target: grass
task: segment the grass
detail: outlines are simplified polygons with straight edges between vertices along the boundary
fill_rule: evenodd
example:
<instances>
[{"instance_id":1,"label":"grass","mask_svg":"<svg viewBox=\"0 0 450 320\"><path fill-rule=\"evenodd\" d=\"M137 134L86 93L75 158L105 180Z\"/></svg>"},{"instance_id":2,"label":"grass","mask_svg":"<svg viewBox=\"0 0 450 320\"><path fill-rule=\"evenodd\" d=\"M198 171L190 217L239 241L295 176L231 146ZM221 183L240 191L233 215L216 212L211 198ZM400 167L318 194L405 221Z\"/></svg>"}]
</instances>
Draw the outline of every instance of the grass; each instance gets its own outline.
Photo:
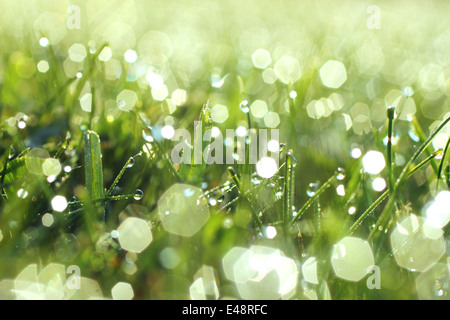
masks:
<instances>
[{"instance_id":1,"label":"grass","mask_svg":"<svg viewBox=\"0 0 450 320\"><path fill-rule=\"evenodd\" d=\"M69 32L54 44L56 34L46 26L41 29L25 23L23 34L13 33L14 23L7 19L0 23L0 39L4 45L0 57L0 297L8 297L5 279L14 279L27 265L36 264L42 269L50 263L79 266L82 276L95 280L106 298L111 296L111 289L119 282L131 283L135 299L191 299L196 272L204 265L211 266L220 297L242 298L242 292L226 273L223 259L232 248L256 245L278 249L297 266L298 282L290 299L416 299L424 296L424 289L417 285L420 273L402 268L396 261L390 237L397 224L411 213L425 217L427 209L438 193L450 189L448 86L448 60L442 60L440 42L445 41L449 22L438 22L447 5L432 2L430 14L417 26L407 26L385 19L382 31L365 28L366 9L352 1L325 9L322 4L285 4L269 13L255 2L246 4L238 11L230 0L212 7L165 4L149 13L151 18L128 27L127 14L139 16L152 6L137 0L136 11L124 6L122 26L114 33L95 34L103 26L85 10L90 24ZM276 128L280 130L280 163L276 174L264 180L250 163L248 147L243 165L174 164L170 155L175 143L160 136L164 126L188 129L193 137L194 121L200 121L202 132L217 126L222 132L242 126L248 129ZM201 189L211 214L205 225L190 238L168 233L157 209L161 196L177 182ZM381 289L370 290L366 284L367 276L354 283L336 275L331 262L335 244L348 235L368 241L381 272ZM152 229L152 243L140 253L129 252L114 234L128 216L148 221ZM346 68L346 81L336 89L324 87L319 68L328 60L339 60ZM285 82L275 64L285 55L295 57L301 66L301 78ZM387 165L377 174L368 174L361 161L369 150L383 153ZM316 258L318 283L306 282L302 267L309 258ZM251 55L260 47L272 55L267 67L259 68ZM69 58L68 49L75 43L82 43L87 51L81 62ZM381 4L385 18L404 11L406 4ZM336 19L317 27L314 17L347 17L346 10L358 11L340 24ZM417 45L404 36L424 25L436 26L417 38ZM55 175L44 174L43 165L51 157L61 166ZM386 48L398 47L403 58L412 55L417 73L407 69L408 63ZM266 102L268 114L260 118L251 105L258 100ZM149 76L161 75L168 92L161 100L161 92ZM205 150L212 139L194 138L191 155L194 161L196 144ZM136 93L136 100L116 101L123 89ZM67 199L67 206L61 211L51 204L57 195ZM137 50L138 60L130 63L123 58L127 49ZM374 179L381 177L387 186L375 191ZM11 2L0 5L0 12L15 11ZM217 104L227 106L227 115L214 113ZM408 5L408 15L421 15L420 8ZM103 62L104 49L112 48L112 59ZM54 223L45 226L43 217L50 212ZM171 17L170 12L179 19L164 23L158 17ZM38 45L42 36L51 39L48 46ZM38 70L40 60L49 64L49 70ZM448 243L448 227L443 227L443 238ZM426 49L431 42L437 50L431 54ZM432 82L441 72L446 81ZM401 94L404 89L414 88L414 94ZM174 207L185 205L174 196ZM437 262L447 263L447 251ZM268 284L255 291L270 292ZM242 13L250 16L248 23L242 22ZM296 22L281 28L285 19ZM108 22L115 10L105 12ZM371 57L365 48L380 53ZM91 97L86 110L85 95ZM196 13L204 19L191 18Z\"/></svg>"}]
</instances>

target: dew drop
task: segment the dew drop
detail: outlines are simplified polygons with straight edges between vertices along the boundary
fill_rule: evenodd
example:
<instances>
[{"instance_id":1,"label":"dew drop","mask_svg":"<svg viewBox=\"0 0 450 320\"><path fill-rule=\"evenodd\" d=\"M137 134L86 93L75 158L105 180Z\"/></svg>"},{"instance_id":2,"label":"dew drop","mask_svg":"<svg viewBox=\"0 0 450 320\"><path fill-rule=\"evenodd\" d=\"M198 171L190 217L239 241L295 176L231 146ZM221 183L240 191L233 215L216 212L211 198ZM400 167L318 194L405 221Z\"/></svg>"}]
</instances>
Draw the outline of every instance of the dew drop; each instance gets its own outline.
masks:
<instances>
[{"instance_id":1,"label":"dew drop","mask_svg":"<svg viewBox=\"0 0 450 320\"><path fill-rule=\"evenodd\" d=\"M255 177L254 176L251 180L252 184L257 185L258 185L262 182L261 181L259 178Z\"/></svg>"},{"instance_id":2,"label":"dew drop","mask_svg":"<svg viewBox=\"0 0 450 320\"><path fill-rule=\"evenodd\" d=\"M135 192L134 199L138 201L142 199L144 195L143 191L139 189L138 188Z\"/></svg>"},{"instance_id":3,"label":"dew drop","mask_svg":"<svg viewBox=\"0 0 450 320\"><path fill-rule=\"evenodd\" d=\"M318 187L318 183L310 183L308 187L306 192L307 196L312 197L316 194Z\"/></svg>"},{"instance_id":4,"label":"dew drop","mask_svg":"<svg viewBox=\"0 0 450 320\"><path fill-rule=\"evenodd\" d=\"M133 167L135 163L135 159L132 157L130 157L128 161L127 168L131 168Z\"/></svg>"},{"instance_id":5,"label":"dew drop","mask_svg":"<svg viewBox=\"0 0 450 320\"><path fill-rule=\"evenodd\" d=\"M340 181L344 180L345 178L345 169L344 169L340 167L337 170L337 172L336 179Z\"/></svg>"},{"instance_id":6,"label":"dew drop","mask_svg":"<svg viewBox=\"0 0 450 320\"><path fill-rule=\"evenodd\" d=\"M420 140L420 139L411 129L410 131L409 129L408 134L413 141L415 142L419 142Z\"/></svg>"},{"instance_id":7,"label":"dew drop","mask_svg":"<svg viewBox=\"0 0 450 320\"><path fill-rule=\"evenodd\" d=\"M223 195L219 196L219 198L217 200L218 203L222 203L225 197L226 196Z\"/></svg>"},{"instance_id":8,"label":"dew drop","mask_svg":"<svg viewBox=\"0 0 450 320\"><path fill-rule=\"evenodd\" d=\"M388 118L393 119L397 118L397 114L396 107L392 106L390 106L387 108L387 112Z\"/></svg>"},{"instance_id":9,"label":"dew drop","mask_svg":"<svg viewBox=\"0 0 450 320\"><path fill-rule=\"evenodd\" d=\"M250 110L249 103L247 100L245 100L241 102L240 107L241 111L245 113L249 113Z\"/></svg>"},{"instance_id":10,"label":"dew drop","mask_svg":"<svg viewBox=\"0 0 450 320\"><path fill-rule=\"evenodd\" d=\"M9 154L8 158L11 159L15 156L16 152L16 151L11 145Z\"/></svg>"},{"instance_id":11,"label":"dew drop","mask_svg":"<svg viewBox=\"0 0 450 320\"><path fill-rule=\"evenodd\" d=\"M434 285L435 289L434 294L439 297L443 296L445 292L443 289L443 288L439 280L436 280L435 283L435 287Z\"/></svg>"},{"instance_id":12,"label":"dew drop","mask_svg":"<svg viewBox=\"0 0 450 320\"><path fill-rule=\"evenodd\" d=\"M24 199L28 196L28 192L26 190L22 189L20 189L19 191L18 189L17 196L20 198Z\"/></svg>"},{"instance_id":13,"label":"dew drop","mask_svg":"<svg viewBox=\"0 0 450 320\"><path fill-rule=\"evenodd\" d=\"M150 143L154 141L154 139L152 135L150 134L152 133L145 130L142 131L142 136L144 139L146 141ZM150 129L149 130L150 132Z\"/></svg>"}]
</instances>

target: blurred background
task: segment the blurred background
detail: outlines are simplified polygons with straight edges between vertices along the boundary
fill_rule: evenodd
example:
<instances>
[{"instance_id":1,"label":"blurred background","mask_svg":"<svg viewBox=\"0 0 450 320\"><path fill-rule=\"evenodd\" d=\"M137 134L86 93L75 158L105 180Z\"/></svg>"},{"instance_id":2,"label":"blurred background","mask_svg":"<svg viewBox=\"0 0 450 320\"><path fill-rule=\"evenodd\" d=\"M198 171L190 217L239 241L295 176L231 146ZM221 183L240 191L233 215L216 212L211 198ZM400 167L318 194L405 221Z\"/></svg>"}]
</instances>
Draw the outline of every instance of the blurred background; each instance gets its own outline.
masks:
<instances>
[{"instance_id":1,"label":"blurred background","mask_svg":"<svg viewBox=\"0 0 450 320\"><path fill-rule=\"evenodd\" d=\"M2 124L1 154L7 154L12 144L15 157L28 148L46 150L53 156L69 133L71 143L61 158L64 174L49 180L45 188L27 181L13 189L18 199L2 204L0 216L0 279L13 278L31 262L44 266L51 262L81 266L82 274L97 281L107 297L115 282L126 281L133 285L135 297L157 299L188 298L193 275L203 264L212 265L221 278L221 259L230 248L268 241L254 236L245 223L226 227L227 215L213 213L202 234L189 240L158 232L158 226L153 226L153 243L139 257L123 251L109 234L128 215L156 221L156 205L161 196L176 180L162 154L154 154L144 147L148 140L134 109L155 128L167 127L193 129L193 121L198 119L202 106L208 101L214 126L224 132L227 128L248 127L247 115L240 109L241 101L247 100L253 127L280 129L280 139L297 159L294 206L299 207L309 199L308 192L316 182L325 182L339 167L346 168L349 191L344 195L334 186L321 197L321 211L329 218L325 224L329 234L324 243L335 243L344 233L334 225L347 226L386 189L387 174L361 175L361 156L371 150L386 151L386 107L395 105L398 114L394 141L396 173L406 163L421 141L449 114L450 76L450 3L443 1L276 1L182 1L106 0L84 1L46 0L1 0L0 7L0 113ZM120 184L119 194L127 194L142 190L144 198L114 202L108 209L113 220L98 229L100 240L93 246L80 229L82 217L56 218L53 227L42 226L42 215L51 209L49 203L55 193L68 199L84 199L81 141L84 126L96 131L101 136L105 187L111 184L129 157L144 150L145 156L136 158L135 166L127 170ZM424 207L439 191L432 166L417 173L405 188L404 199L411 211L421 215ZM218 165L207 169L201 189L210 190L228 180L227 167ZM415 298L413 284L403 286L389 283L387 291L374 297ZM444 148L450 133L448 125L432 143L430 151ZM239 296L224 279L218 286L225 296ZM358 231L360 237L366 237L374 220L370 220ZM255 206L267 206L266 200L255 197ZM276 213L280 204L275 200L269 209ZM166 139L162 144L168 151L174 144ZM301 227L308 245L308 225ZM230 200L230 195L217 195L221 202Z\"/></svg>"}]
</instances>

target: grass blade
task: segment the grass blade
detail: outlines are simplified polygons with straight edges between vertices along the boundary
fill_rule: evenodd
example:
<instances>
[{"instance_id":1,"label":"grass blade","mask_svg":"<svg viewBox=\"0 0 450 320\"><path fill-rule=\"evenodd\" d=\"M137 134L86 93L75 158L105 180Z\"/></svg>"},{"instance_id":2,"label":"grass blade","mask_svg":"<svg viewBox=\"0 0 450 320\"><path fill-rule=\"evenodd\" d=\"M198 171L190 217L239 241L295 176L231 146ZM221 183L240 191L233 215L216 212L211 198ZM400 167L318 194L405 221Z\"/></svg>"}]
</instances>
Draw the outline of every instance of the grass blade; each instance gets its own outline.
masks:
<instances>
[{"instance_id":1,"label":"grass blade","mask_svg":"<svg viewBox=\"0 0 450 320\"><path fill-rule=\"evenodd\" d=\"M442 177L442 175L443 169L445 164L448 160L450 152L449 151L450 141L450 137L447 141L439 167L437 177L437 182L436 187L437 189L439 185L439 181Z\"/></svg>"},{"instance_id":2,"label":"grass blade","mask_svg":"<svg viewBox=\"0 0 450 320\"><path fill-rule=\"evenodd\" d=\"M96 201L104 198L103 179L102 157L100 143L100 139L98 134L92 131L87 131L85 134L85 170L86 188L90 197L91 201Z\"/></svg>"},{"instance_id":3,"label":"grass blade","mask_svg":"<svg viewBox=\"0 0 450 320\"><path fill-rule=\"evenodd\" d=\"M304 205L300 209L296 215L290 222L291 225L295 223L306 211L319 197L325 190L327 190L336 179L336 174L335 174L326 181Z\"/></svg>"},{"instance_id":4,"label":"grass blade","mask_svg":"<svg viewBox=\"0 0 450 320\"><path fill-rule=\"evenodd\" d=\"M394 187L394 189L388 202L379 217L374 228L369 236L369 240L373 240L379 229L383 230L386 223L389 219L388 219L395 204L398 193L401 188L407 179L412 165L419 157L422 153L429 145L439 132L447 125L450 120L450 116L441 122L414 154L409 160L403 169Z\"/></svg>"}]
</instances>

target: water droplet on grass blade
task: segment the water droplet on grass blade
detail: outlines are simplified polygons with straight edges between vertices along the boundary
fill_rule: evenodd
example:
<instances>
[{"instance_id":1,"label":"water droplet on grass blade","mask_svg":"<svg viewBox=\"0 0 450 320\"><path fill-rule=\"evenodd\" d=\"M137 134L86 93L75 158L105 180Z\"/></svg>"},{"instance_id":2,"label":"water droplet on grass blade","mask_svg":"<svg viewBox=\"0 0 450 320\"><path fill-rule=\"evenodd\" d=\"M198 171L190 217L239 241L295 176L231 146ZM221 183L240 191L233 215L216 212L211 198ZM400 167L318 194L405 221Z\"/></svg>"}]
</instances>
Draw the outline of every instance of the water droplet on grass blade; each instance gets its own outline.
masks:
<instances>
[{"instance_id":1,"label":"water droplet on grass blade","mask_svg":"<svg viewBox=\"0 0 450 320\"><path fill-rule=\"evenodd\" d=\"M10 160L15 156L16 152L17 151L13 148L15 147L10 146L10 149L8 157Z\"/></svg>"},{"instance_id":2,"label":"water droplet on grass blade","mask_svg":"<svg viewBox=\"0 0 450 320\"><path fill-rule=\"evenodd\" d=\"M340 167L337 170L337 172L336 179L340 181L344 180L345 178L345 169L344 169Z\"/></svg>"},{"instance_id":3,"label":"water droplet on grass blade","mask_svg":"<svg viewBox=\"0 0 450 320\"><path fill-rule=\"evenodd\" d=\"M397 118L397 111L395 106L389 106L387 109L387 115L389 119L393 119Z\"/></svg>"},{"instance_id":4,"label":"water droplet on grass blade","mask_svg":"<svg viewBox=\"0 0 450 320\"><path fill-rule=\"evenodd\" d=\"M310 183L308 187L306 192L307 196L312 197L314 196L318 189L318 183Z\"/></svg>"},{"instance_id":5,"label":"water droplet on grass blade","mask_svg":"<svg viewBox=\"0 0 450 320\"><path fill-rule=\"evenodd\" d=\"M250 109L249 102L246 100L245 100L240 103L240 107L241 111L245 113L249 113Z\"/></svg>"},{"instance_id":6,"label":"water droplet on grass blade","mask_svg":"<svg viewBox=\"0 0 450 320\"><path fill-rule=\"evenodd\" d=\"M138 188L135 192L134 199L138 201L141 200L142 200L142 199L144 195L143 191L139 189Z\"/></svg>"},{"instance_id":7,"label":"water droplet on grass blade","mask_svg":"<svg viewBox=\"0 0 450 320\"><path fill-rule=\"evenodd\" d=\"M130 157L128 161L127 168L131 168L133 167L135 163L135 159L132 157Z\"/></svg>"},{"instance_id":8,"label":"water droplet on grass blade","mask_svg":"<svg viewBox=\"0 0 450 320\"><path fill-rule=\"evenodd\" d=\"M17 196L20 198L24 199L28 196L28 192L24 189L19 189L17 193Z\"/></svg>"}]
</instances>

